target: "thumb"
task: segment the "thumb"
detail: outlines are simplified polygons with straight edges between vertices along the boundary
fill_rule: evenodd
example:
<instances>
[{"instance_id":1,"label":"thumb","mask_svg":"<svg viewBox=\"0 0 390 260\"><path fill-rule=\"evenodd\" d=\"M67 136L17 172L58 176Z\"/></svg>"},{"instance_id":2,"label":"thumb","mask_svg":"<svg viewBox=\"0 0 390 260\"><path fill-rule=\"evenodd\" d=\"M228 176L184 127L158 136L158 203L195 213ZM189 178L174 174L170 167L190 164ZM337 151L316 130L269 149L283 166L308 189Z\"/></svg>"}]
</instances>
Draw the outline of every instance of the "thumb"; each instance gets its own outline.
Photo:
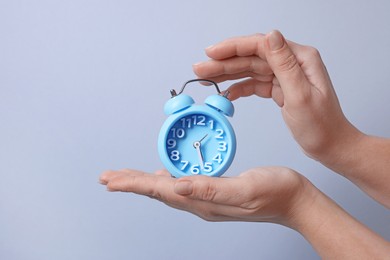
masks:
<instances>
[{"instance_id":1,"label":"thumb","mask_svg":"<svg viewBox=\"0 0 390 260\"><path fill-rule=\"evenodd\" d=\"M243 191L241 182L239 184L239 179L231 178L216 178L205 176L193 176L189 177L184 177L177 180L174 187L174 192L179 195L187 197L192 199L211 202L218 204L233 205L237 204L241 202L241 196L239 196Z\"/></svg>"},{"instance_id":2,"label":"thumb","mask_svg":"<svg viewBox=\"0 0 390 260\"><path fill-rule=\"evenodd\" d=\"M296 56L293 52L280 32L275 30L267 34L264 42L264 46L266 58L269 65L273 71L281 86L285 99L285 103L298 99L300 100L310 93L310 85L302 69L299 64Z\"/></svg>"}]
</instances>

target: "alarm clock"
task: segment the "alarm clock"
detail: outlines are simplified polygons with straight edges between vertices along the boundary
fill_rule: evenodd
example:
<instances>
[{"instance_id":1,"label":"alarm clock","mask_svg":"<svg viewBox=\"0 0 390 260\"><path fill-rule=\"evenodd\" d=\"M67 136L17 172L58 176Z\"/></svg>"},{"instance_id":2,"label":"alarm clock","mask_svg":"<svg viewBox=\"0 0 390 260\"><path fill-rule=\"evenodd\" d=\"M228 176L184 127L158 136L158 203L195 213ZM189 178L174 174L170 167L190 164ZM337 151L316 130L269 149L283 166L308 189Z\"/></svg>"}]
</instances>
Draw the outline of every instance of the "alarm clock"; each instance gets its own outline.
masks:
<instances>
[{"instance_id":1,"label":"alarm clock","mask_svg":"<svg viewBox=\"0 0 390 260\"><path fill-rule=\"evenodd\" d=\"M230 166L234 158L236 150L236 139L234 131L227 118L233 116L234 112L234 107L231 101L227 97L230 92L221 93L217 84L211 80L201 79L194 79L186 82L178 94L173 88L171 91L171 97L166 103L164 107L165 114L169 116L164 123L159 133L158 142L158 153L164 165L173 177L179 178L184 176L201 175L216 177L221 176ZM189 82L207 82L215 86L217 93L206 98L203 105L194 105L194 101L192 97L182 93Z\"/></svg>"}]
</instances>

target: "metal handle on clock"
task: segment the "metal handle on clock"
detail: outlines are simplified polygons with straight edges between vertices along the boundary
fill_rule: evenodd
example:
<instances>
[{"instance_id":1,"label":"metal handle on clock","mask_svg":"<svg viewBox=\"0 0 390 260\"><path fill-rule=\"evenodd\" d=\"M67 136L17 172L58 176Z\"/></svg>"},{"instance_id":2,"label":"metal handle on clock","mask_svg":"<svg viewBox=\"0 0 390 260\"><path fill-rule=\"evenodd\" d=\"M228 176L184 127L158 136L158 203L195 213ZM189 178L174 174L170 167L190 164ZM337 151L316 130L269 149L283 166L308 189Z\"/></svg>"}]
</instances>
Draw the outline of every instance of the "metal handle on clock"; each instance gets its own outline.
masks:
<instances>
[{"instance_id":1,"label":"metal handle on clock","mask_svg":"<svg viewBox=\"0 0 390 260\"><path fill-rule=\"evenodd\" d=\"M179 95L183 92L185 88L189 83L196 82L206 82L210 83L214 85L219 95L221 95L227 98L228 94L229 96L229 91L226 91L223 95L221 92L216 82L206 79L193 79L186 82L185 82L182 88L178 94L174 89L171 89L170 92L172 97Z\"/></svg>"}]
</instances>

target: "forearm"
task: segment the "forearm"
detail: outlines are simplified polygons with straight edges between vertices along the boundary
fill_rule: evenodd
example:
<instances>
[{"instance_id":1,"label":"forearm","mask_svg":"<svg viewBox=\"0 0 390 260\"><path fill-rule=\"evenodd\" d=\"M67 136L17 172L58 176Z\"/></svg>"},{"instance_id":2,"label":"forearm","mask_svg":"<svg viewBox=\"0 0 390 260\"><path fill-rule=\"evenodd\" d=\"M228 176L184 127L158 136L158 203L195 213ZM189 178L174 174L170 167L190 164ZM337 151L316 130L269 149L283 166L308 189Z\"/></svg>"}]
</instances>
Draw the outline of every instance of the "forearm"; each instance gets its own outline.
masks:
<instances>
[{"instance_id":1,"label":"forearm","mask_svg":"<svg viewBox=\"0 0 390 260\"><path fill-rule=\"evenodd\" d=\"M348 137L344 137L334 148L330 153L319 158L320 161L326 166L339 173L347 178L358 186L373 198L390 209L390 139L380 138L366 135L355 129L353 134Z\"/></svg>"},{"instance_id":2,"label":"forearm","mask_svg":"<svg viewBox=\"0 0 390 260\"><path fill-rule=\"evenodd\" d=\"M290 223L290 227L300 232L313 247L323 259L390 259L390 243L385 240L352 217L329 198L313 186L312 194L309 194L302 199Z\"/></svg>"}]
</instances>

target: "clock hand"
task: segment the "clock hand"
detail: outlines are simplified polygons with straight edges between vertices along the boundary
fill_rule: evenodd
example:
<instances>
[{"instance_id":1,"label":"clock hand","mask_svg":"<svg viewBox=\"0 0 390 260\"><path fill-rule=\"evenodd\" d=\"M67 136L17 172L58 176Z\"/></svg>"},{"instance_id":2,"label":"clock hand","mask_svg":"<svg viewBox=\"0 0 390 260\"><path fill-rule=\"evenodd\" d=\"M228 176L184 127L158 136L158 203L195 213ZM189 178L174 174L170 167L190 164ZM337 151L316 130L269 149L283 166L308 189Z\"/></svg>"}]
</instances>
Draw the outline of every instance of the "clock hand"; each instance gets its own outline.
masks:
<instances>
[{"instance_id":1,"label":"clock hand","mask_svg":"<svg viewBox=\"0 0 390 260\"><path fill-rule=\"evenodd\" d=\"M193 145L196 150L198 154L199 159L201 168L203 171L204 167L204 162L202 153L200 148L201 146L201 145L200 141L197 141L193 143Z\"/></svg>"},{"instance_id":2,"label":"clock hand","mask_svg":"<svg viewBox=\"0 0 390 260\"><path fill-rule=\"evenodd\" d=\"M198 141L200 144L208 135L207 133L205 136Z\"/></svg>"}]
</instances>

